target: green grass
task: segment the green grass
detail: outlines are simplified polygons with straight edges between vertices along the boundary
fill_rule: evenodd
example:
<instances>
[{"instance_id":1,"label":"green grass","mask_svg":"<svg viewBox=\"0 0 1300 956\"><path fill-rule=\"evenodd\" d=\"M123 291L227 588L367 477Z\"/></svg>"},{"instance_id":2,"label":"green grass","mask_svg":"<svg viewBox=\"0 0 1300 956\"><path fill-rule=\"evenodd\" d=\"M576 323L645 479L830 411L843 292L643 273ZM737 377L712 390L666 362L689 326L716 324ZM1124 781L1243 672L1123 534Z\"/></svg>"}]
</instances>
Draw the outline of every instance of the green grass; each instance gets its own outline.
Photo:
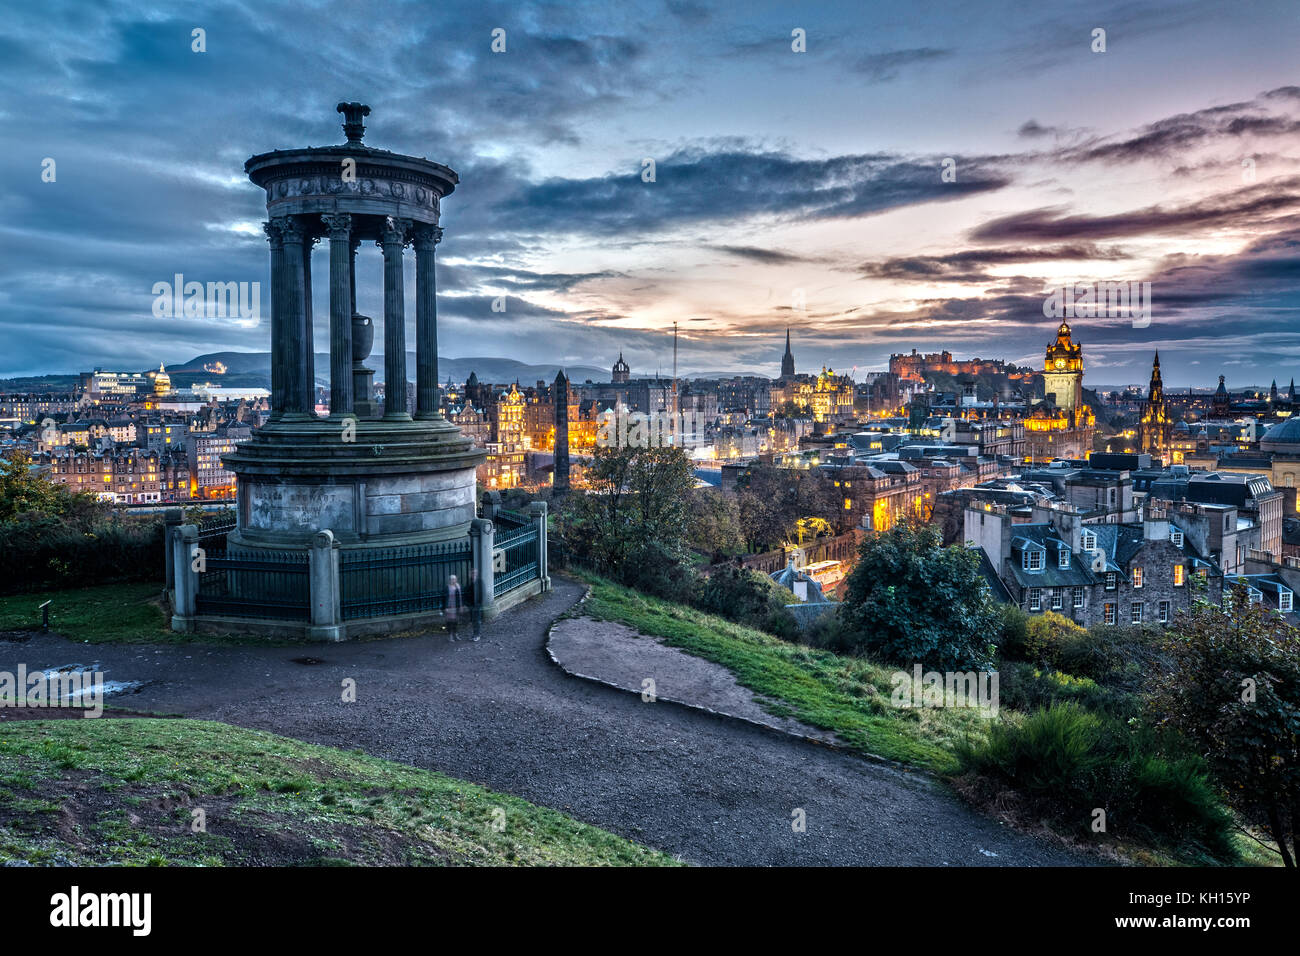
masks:
<instances>
[{"instance_id":1,"label":"green grass","mask_svg":"<svg viewBox=\"0 0 1300 956\"><path fill-rule=\"evenodd\" d=\"M39 630L41 619L40 604L47 600L53 600L50 610L50 631L74 640L92 644L110 643L227 644L267 646L297 646L307 641L284 638L272 638L255 634L183 633L172 631L161 601L163 584L146 582L117 584L0 596L0 631Z\"/></svg>"},{"instance_id":2,"label":"green grass","mask_svg":"<svg viewBox=\"0 0 1300 956\"><path fill-rule=\"evenodd\" d=\"M957 769L954 748L956 741L985 736L990 720L966 708L898 708L891 705L891 669L864 659L845 657L785 641L768 634L683 606L654 598L594 576L586 576L593 593L578 611L602 620L617 621L646 634L657 636L669 645L728 668L742 685L756 693L769 711L836 734L851 749L943 774Z\"/></svg>"},{"instance_id":3,"label":"green grass","mask_svg":"<svg viewBox=\"0 0 1300 956\"><path fill-rule=\"evenodd\" d=\"M147 583L124 583L111 585L20 594L0 597L0 630L18 630L39 629L41 618L39 605L48 600L53 600L50 609L50 629L72 639L94 643L127 642L178 642L189 640L188 636L170 631L159 601L163 585Z\"/></svg>"},{"instance_id":4,"label":"green grass","mask_svg":"<svg viewBox=\"0 0 1300 956\"><path fill-rule=\"evenodd\" d=\"M13 859L86 865L672 865L673 858L551 810L436 773L363 755L203 720L105 719L9 722L0 732L0 862ZM206 817L206 832L192 832L194 810L202 808Z\"/></svg>"}]
</instances>

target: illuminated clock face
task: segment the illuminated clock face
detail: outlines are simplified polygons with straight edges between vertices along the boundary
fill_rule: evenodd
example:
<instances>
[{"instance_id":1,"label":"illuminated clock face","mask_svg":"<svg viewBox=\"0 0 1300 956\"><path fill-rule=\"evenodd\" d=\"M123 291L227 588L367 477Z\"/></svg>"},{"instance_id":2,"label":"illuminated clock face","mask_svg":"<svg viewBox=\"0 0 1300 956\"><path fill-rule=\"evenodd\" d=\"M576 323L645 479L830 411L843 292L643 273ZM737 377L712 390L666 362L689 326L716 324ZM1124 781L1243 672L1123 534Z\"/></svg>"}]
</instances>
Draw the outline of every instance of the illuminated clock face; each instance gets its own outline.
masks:
<instances>
[{"instance_id":1,"label":"illuminated clock face","mask_svg":"<svg viewBox=\"0 0 1300 956\"><path fill-rule=\"evenodd\" d=\"M1059 358L1056 359L1054 364L1057 369L1062 369L1065 367L1065 363L1064 359Z\"/></svg>"}]
</instances>

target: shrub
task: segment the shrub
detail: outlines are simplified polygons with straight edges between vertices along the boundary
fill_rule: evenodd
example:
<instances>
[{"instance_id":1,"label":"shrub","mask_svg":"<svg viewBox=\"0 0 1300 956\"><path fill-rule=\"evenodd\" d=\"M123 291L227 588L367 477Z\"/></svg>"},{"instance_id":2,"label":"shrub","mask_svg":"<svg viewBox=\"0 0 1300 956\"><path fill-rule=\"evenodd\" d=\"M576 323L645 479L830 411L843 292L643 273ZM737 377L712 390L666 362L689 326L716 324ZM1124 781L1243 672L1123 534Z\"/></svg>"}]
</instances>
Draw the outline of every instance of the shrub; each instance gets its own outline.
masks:
<instances>
[{"instance_id":1,"label":"shrub","mask_svg":"<svg viewBox=\"0 0 1300 956\"><path fill-rule=\"evenodd\" d=\"M858 563L848 578L841 616L842 629L832 649L840 653L867 654L882 662L904 665L918 664L940 670L964 670L983 667L991 657L990 649L997 639L999 616L980 571L977 553L961 546L942 547L938 531L931 526L903 524L867 537L860 546Z\"/></svg>"},{"instance_id":2,"label":"shrub","mask_svg":"<svg viewBox=\"0 0 1300 956\"><path fill-rule=\"evenodd\" d=\"M1135 714L1140 706L1137 697L1098 684L1090 678L1078 677L1053 669L1046 669L1027 662L1003 662L998 669L1000 677L999 691L1001 704L1019 711L1028 712L1057 703L1074 702L1090 711L1126 718Z\"/></svg>"},{"instance_id":3,"label":"shrub","mask_svg":"<svg viewBox=\"0 0 1300 956\"><path fill-rule=\"evenodd\" d=\"M1081 795L1093 789L1091 779L1104 759L1096 748L1101 736L1099 718L1072 703L1062 703L1038 710L1019 723L1000 722L993 725L986 740L982 742L964 742L958 746L958 757L964 769L993 774L1014 783L1016 787L1033 795Z\"/></svg>"},{"instance_id":4,"label":"shrub","mask_svg":"<svg viewBox=\"0 0 1300 956\"><path fill-rule=\"evenodd\" d=\"M1067 701L1039 709L1021 721L994 724L986 740L963 741L956 747L960 768L1002 782L1027 796L1034 811L1056 820L1080 835L1097 836L1090 831L1095 809L1106 811L1107 833L1170 848L1198 862L1235 861L1231 817L1218 799L1203 762L1194 756L1171 757L1157 752L1156 736L1149 730L1085 710L1076 703Z\"/></svg>"},{"instance_id":5,"label":"shrub","mask_svg":"<svg viewBox=\"0 0 1300 956\"><path fill-rule=\"evenodd\" d=\"M1027 620L1025 647L1026 659L1040 662L1048 658L1054 648L1063 642L1072 639L1077 639L1079 635L1086 634L1086 629L1055 611L1047 611L1041 614L1029 615Z\"/></svg>"},{"instance_id":6,"label":"shrub","mask_svg":"<svg viewBox=\"0 0 1300 956\"><path fill-rule=\"evenodd\" d=\"M1027 659L1029 615L1017 605L1008 603L999 603L995 605L996 624L996 646L999 657L1003 660L1023 660Z\"/></svg>"},{"instance_id":7,"label":"shrub","mask_svg":"<svg viewBox=\"0 0 1300 956\"><path fill-rule=\"evenodd\" d=\"M696 592L696 605L702 610L722 616L737 623L763 630L788 640L793 640L799 635L799 628L793 616L784 606L797 600L791 592L777 585L767 576L742 567L734 566L716 569L707 579L701 580Z\"/></svg>"}]
</instances>

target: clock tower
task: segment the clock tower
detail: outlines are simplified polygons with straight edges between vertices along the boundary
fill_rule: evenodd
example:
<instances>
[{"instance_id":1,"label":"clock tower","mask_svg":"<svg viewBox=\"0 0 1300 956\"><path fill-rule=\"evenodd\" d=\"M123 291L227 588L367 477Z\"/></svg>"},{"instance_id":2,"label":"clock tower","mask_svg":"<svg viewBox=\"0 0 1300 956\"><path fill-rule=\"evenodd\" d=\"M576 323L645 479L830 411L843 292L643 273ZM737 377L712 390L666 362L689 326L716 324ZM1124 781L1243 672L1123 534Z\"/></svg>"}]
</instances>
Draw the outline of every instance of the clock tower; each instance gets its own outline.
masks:
<instances>
[{"instance_id":1,"label":"clock tower","mask_svg":"<svg viewBox=\"0 0 1300 956\"><path fill-rule=\"evenodd\" d=\"M1081 346L1072 342L1070 326L1063 321L1058 329L1056 340L1047 347L1044 375L1044 394L1053 400L1057 407L1071 413L1083 406Z\"/></svg>"}]
</instances>

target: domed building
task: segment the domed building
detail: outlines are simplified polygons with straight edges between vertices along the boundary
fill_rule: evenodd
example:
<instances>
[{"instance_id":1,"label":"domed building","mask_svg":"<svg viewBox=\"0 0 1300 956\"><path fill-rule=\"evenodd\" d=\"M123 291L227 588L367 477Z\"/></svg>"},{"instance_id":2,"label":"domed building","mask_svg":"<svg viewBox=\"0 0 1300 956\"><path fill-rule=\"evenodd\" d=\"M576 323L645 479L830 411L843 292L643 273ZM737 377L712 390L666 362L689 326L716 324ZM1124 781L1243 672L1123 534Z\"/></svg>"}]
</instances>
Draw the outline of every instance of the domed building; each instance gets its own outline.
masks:
<instances>
[{"instance_id":1,"label":"domed building","mask_svg":"<svg viewBox=\"0 0 1300 956\"><path fill-rule=\"evenodd\" d=\"M1269 428L1261 438L1259 448L1263 452L1287 454L1300 456L1300 417L1291 417Z\"/></svg>"},{"instance_id":2,"label":"domed building","mask_svg":"<svg viewBox=\"0 0 1300 956\"><path fill-rule=\"evenodd\" d=\"M166 394L172 390L170 377L166 372L163 363L160 363L159 371L153 376L153 390L155 394L160 395Z\"/></svg>"}]
</instances>

